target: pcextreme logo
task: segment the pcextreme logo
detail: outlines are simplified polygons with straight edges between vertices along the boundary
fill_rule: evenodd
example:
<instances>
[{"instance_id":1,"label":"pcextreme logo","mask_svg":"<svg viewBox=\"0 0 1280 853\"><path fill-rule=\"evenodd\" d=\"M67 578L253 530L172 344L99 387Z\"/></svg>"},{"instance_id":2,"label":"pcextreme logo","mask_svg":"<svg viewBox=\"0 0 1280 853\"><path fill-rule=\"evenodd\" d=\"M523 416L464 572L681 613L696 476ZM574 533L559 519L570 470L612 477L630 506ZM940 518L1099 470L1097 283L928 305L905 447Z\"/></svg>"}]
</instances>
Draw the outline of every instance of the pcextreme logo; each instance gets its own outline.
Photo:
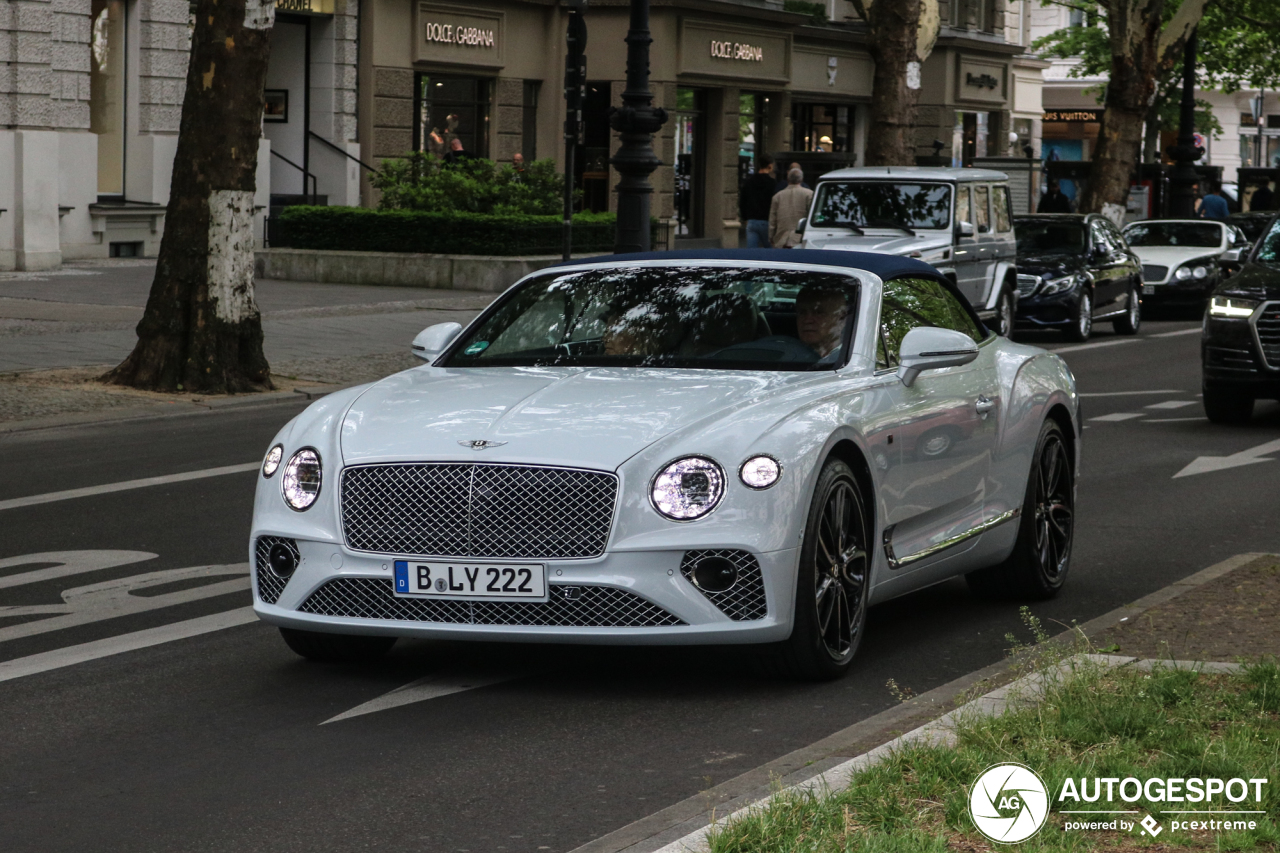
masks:
<instances>
[{"instance_id":1,"label":"pcextreme logo","mask_svg":"<svg viewBox=\"0 0 1280 853\"><path fill-rule=\"evenodd\" d=\"M1001 763L988 768L975 781L971 790L969 810L975 825L984 836L995 843L1017 843L1030 838L1042 828L1048 815L1049 801L1047 787L1039 775L1024 765L1013 763Z\"/></svg>"}]
</instances>

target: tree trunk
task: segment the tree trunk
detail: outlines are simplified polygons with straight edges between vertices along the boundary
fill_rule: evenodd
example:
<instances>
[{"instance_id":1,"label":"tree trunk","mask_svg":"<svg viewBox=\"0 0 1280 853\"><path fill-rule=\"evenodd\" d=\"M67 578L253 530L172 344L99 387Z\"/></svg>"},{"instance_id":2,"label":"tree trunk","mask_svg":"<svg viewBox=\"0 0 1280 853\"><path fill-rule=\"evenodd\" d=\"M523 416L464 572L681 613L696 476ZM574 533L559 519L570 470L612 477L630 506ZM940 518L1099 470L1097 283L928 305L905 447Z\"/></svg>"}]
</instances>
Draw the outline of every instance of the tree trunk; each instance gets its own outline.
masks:
<instances>
[{"instance_id":1,"label":"tree trunk","mask_svg":"<svg viewBox=\"0 0 1280 853\"><path fill-rule=\"evenodd\" d=\"M921 67L931 51L939 30L938 0L877 0L857 5L858 11L867 22L869 33L868 48L875 63L870 122L868 131L865 166L915 166L915 144L914 135L917 105L921 86Z\"/></svg>"},{"instance_id":2,"label":"tree trunk","mask_svg":"<svg viewBox=\"0 0 1280 853\"><path fill-rule=\"evenodd\" d=\"M214 393L261 391L273 387L263 349L262 327L254 296L253 223L256 168L264 85L274 13L274 0L198 0L192 49L164 231L154 279L144 316L137 327L138 341L130 357L102 378L107 382L151 390Z\"/></svg>"}]
</instances>

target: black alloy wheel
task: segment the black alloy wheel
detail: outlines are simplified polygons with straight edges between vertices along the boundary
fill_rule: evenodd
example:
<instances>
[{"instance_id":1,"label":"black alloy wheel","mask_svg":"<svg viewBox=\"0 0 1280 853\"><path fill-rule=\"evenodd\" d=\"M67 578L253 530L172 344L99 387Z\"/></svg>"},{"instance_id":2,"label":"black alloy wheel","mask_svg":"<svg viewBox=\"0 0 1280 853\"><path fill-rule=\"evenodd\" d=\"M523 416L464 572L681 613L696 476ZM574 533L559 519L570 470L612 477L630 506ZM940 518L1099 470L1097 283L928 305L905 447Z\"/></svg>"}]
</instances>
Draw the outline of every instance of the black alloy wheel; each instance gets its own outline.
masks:
<instances>
[{"instance_id":1,"label":"black alloy wheel","mask_svg":"<svg viewBox=\"0 0 1280 853\"><path fill-rule=\"evenodd\" d=\"M1226 387L1206 383L1202 384L1202 401L1206 417L1213 423L1227 425L1242 425L1251 420L1255 399L1247 393Z\"/></svg>"},{"instance_id":2,"label":"black alloy wheel","mask_svg":"<svg viewBox=\"0 0 1280 853\"><path fill-rule=\"evenodd\" d=\"M1125 313L1119 317L1113 320L1113 326L1116 333L1122 335L1133 335L1138 333L1141 323L1141 313L1140 286L1134 283L1129 290Z\"/></svg>"},{"instance_id":3,"label":"black alloy wheel","mask_svg":"<svg viewBox=\"0 0 1280 853\"><path fill-rule=\"evenodd\" d=\"M316 632L280 627L280 632L286 644L298 655L312 661L325 662L359 663L373 661L385 655L397 641L396 637L361 635L347 635Z\"/></svg>"},{"instance_id":4,"label":"black alloy wheel","mask_svg":"<svg viewBox=\"0 0 1280 853\"><path fill-rule=\"evenodd\" d=\"M842 460L829 459L821 471L806 525L806 531L800 555L792 636L776 648L782 669L789 675L809 680L830 680L847 672L864 635L871 565L866 507L862 491L848 466Z\"/></svg>"},{"instance_id":5,"label":"black alloy wheel","mask_svg":"<svg viewBox=\"0 0 1280 853\"><path fill-rule=\"evenodd\" d=\"M1023 502L1015 545L1008 559L999 565L969 573L965 578L974 593L986 598L1043 600L1054 597L1062 587L1068 573L1074 534L1074 470L1064 434L1056 422L1048 419L1042 427Z\"/></svg>"},{"instance_id":6,"label":"black alloy wheel","mask_svg":"<svg viewBox=\"0 0 1280 853\"><path fill-rule=\"evenodd\" d=\"M1089 340L1092 329L1092 301L1090 292L1086 289L1082 289L1078 303L1076 315L1071 325L1066 328L1065 333L1068 340L1084 343Z\"/></svg>"}]
</instances>

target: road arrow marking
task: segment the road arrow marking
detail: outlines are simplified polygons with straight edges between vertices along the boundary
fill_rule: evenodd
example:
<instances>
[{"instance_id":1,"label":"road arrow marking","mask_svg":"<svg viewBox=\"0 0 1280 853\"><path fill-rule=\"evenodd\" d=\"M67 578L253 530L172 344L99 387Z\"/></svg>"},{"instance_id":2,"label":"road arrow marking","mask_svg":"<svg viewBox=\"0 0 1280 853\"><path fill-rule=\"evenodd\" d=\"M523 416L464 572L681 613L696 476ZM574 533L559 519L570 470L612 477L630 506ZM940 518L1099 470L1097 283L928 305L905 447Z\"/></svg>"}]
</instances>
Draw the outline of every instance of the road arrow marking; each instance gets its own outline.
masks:
<instances>
[{"instance_id":1,"label":"road arrow marking","mask_svg":"<svg viewBox=\"0 0 1280 853\"><path fill-rule=\"evenodd\" d=\"M1280 451L1280 440L1276 440L1227 456L1200 456L1172 477L1179 478L1274 460L1260 457Z\"/></svg>"},{"instance_id":2,"label":"road arrow marking","mask_svg":"<svg viewBox=\"0 0 1280 853\"><path fill-rule=\"evenodd\" d=\"M320 726L354 717L496 684L531 674L530 672L498 672L465 674L461 672L445 670L425 677L395 689L379 697L324 721Z\"/></svg>"}]
</instances>

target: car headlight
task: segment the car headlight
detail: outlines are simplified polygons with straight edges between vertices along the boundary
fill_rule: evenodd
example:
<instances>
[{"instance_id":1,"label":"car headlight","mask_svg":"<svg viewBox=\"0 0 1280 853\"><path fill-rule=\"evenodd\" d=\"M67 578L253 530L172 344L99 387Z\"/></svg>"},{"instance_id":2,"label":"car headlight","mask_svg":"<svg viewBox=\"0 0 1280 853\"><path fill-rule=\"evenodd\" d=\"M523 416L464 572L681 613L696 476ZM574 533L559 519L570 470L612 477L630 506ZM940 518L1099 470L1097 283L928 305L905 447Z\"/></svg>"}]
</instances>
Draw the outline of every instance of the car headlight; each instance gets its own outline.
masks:
<instances>
[{"instance_id":1,"label":"car headlight","mask_svg":"<svg viewBox=\"0 0 1280 853\"><path fill-rule=\"evenodd\" d=\"M1068 276L1066 277L1050 280L1046 279L1043 286L1038 295L1052 295L1069 290L1076 285L1076 276Z\"/></svg>"},{"instance_id":2,"label":"car headlight","mask_svg":"<svg viewBox=\"0 0 1280 853\"><path fill-rule=\"evenodd\" d=\"M723 497L725 486L725 476L723 470L714 460L699 456L690 456L673 461L657 474L651 485L651 501L656 510L667 518L678 521L687 521L699 518L711 512Z\"/></svg>"},{"instance_id":3,"label":"car headlight","mask_svg":"<svg viewBox=\"0 0 1280 853\"><path fill-rule=\"evenodd\" d=\"M1254 300L1222 297L1213 297L1210 302L1209 312L1211 316L1223 318L1243 319L1250 317L1260 303Z\"/></svg>"},{"instance_id":4,"label":"car headlight","mask_svg":"<svg viewBox=\"0 0 1280 853\"><path fill-rule=\"evenodd\" d=\"M285 502L294 510L303 511L313 505L320 492L322 480L322 465L318 454L313 448L303 448L295 453L288 462L282 476L282 492Z\"/></svg>"},{"instance_id":5,"label":"car headlight","mask_svg":"<svg viewBox=\"0 0 1280 853\"><path fill-rule=\"evenodd\" d=\"M775 459L766 455L758 455L750 458L744 462L740 469L739 474L741 481L750 488L757 490L767 489L776 483L780 477L782 470L781 464Z\"/></svg>"},{"instance_id":6,"label":"car headlight","mask_svg":"<svg viewBox=\"0 0 1280 853\"><path fill-rule=\"evenodd\" d=\"M1190 268L1184 266L1177 268L1174 274L1174 277L1179 280L1186 280L1190 278L1192 274Z\"/></svg>"},{"instance_id":7,"label":"car headlight","mask_svg":"<svg viewBox=\"0 0 1280 853\"><path fill-rule=\"evenodd\" d=\"M1208 274L1208 269L1203 266L1197 266L1192 269L1192 275L1196 280L1204 279Z\"/></svg>"},{"instance_id":8,"label":"car headlight","mask_svg":"<svg viewBox=\"0 0 1280 853\"><path fill-rule=\"evenodd\" d=\"M278 468L282 460L283 449L282 445L276 445L270 449L264 460L262 471L264 478L268 478L272 477Z\"/></svg>"}]
</instances>

